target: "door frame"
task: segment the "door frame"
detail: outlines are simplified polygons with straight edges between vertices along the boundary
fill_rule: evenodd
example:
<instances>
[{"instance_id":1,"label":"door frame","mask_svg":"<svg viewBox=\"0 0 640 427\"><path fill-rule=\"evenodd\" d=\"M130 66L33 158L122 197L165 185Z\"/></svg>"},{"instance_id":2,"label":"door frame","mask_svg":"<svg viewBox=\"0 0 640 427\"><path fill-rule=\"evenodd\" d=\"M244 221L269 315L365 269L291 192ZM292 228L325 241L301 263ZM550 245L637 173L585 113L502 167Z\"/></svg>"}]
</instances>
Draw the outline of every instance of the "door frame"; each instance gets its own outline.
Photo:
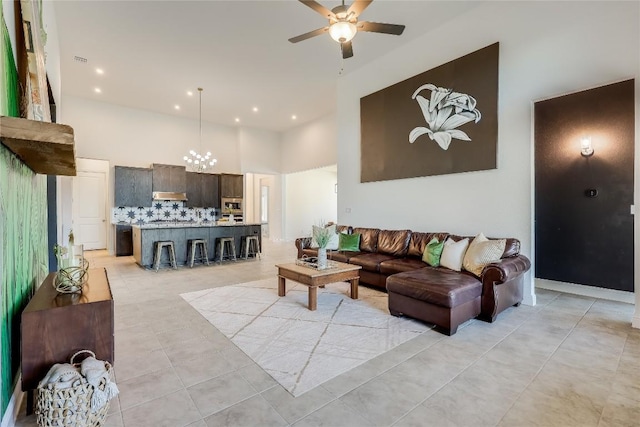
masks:
<instances>
[{"instance_id":1,"label":"door frame","mask_svg":"<svg viewBox=\"0 0 640 427\"><path fill-rule=\"evenodd\" d=\"M109 231L111 224L109 212L111 204L110 201L110 164L108 160L76 158L76 168L77 172L83 172L100 173L104 175L105 203L105 220L104 224L105 240L106 249L111 253L113 237ZM67 245L69 230L73 227L73 223L77 210L75 204L79 202L74 199L74 181L75 177L72 177L70 185L66 186L71 193L67 195L66 200L71 202L71 215L68 224L63 224L62 228L63 234L60 235L60 239Z\"/></svg>"}]
</instances>

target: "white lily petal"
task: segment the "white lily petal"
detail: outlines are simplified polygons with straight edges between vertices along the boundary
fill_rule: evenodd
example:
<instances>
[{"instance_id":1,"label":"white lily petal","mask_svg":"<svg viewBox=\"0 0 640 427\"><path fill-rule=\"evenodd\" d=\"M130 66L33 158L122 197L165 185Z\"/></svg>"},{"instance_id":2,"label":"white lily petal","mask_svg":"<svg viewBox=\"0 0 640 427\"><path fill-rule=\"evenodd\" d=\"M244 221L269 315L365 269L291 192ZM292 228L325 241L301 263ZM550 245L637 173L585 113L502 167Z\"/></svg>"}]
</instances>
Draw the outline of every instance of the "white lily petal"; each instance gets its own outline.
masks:
<instances>
[{"instance_id":1,"label":"white lily petal","mask_svg":"<svg viewBox=\"0 0 640 427\"><path fill-rule=\"evenodd\" d=\"M437 116L434 125L430 127L435 131L445 130L450 128L443 129L443 125L447 122L449 117L453 111L453 107L446 107L437 111Z\"/></svg>"},{"instance_id":2,"label":"white lily petal","mask_svg":"<svg viewBox=\"0 0 640 427\"><path fill-rule=\"evenodd\" d=\"M436 108L437 107L441 108L445 105L438 105L442 102L440 101L446 100L450 92L448 89L444 88L437 88L437 90L432 91L431 94L431 99L430 110L432 110Z\"/></svg>"},{"instance_id":3,"label":"white lily petal","mask_svg":"<svg viewBox=\"0 0 640 427\"><path fill-rule=\"evenodd\" d=\"M426 122L428 122L430 113L429 110L429 100L425 99L422 95L418 95L416 99L420 107L424 117Z\"/></svg>"},{"instance_id":4,"label":"white lily petal","mask_svg":"<svg viewBox=\"0 0 640 427\"><path fill-rule=\"evenodd\" d=\"M437 87L435 85L431 84L426 84L421 86L413 92L412 99L415 99L417 94L421 91L425 89L428 89L432 91L437 89Z\"/></svg>"},{"instance_id":5,"label":"white lily petal","mask_svg":"<svg viewBox=\"0 0 640 427\"><path fill-rule=\"evenodd\" d=\"M464 132L460 130L456 129L446 131L451 135L452 139L453 138L466 141L471 141L471 138Z\"/></svg>"},{"instance_id":6,"label":"white lily petal","mask_svg":"<svg viewBox=\"0 0 640 427\"><path fill-rule=\"evenodd\" d=\"M451 142L452 137L449 133L445 132L436 132L433 136L434 139L443 150L447 150Z\"/></svg>"},{"instance_id":7,"label":"white lily petal","mask_svg":"<svg viewBox=\"0 0 640 427\"><path fill-rule=\"evenodd\" d=\"M468 112L461 112L463 113L453 115L446 120L438 130L450 130L454 129L475 119L475 114Z\"/></svg>"},{"instance_id":8,"label":"white lily petal","mask_svg":"<svg viewBox=\"0 0 640 427\"><path fill-rule=\"evenodd\" d=\"M427 128L423 127L416 127L410 132L409 137L409 142L412 143L420 136L426 134L432 134L431 130Z\"/></svg>"},{"instance_id":9,"label":"white lily petal","mask_svg":"<svg viewBox=\"0 0 640 427\"><path fill-rule=\"evenodd\" d=\"M475 109L471 112L476 115L475 122L476 123L478 123L481 119L481 112L477 109Z\"/></svg>"}]
</instances>

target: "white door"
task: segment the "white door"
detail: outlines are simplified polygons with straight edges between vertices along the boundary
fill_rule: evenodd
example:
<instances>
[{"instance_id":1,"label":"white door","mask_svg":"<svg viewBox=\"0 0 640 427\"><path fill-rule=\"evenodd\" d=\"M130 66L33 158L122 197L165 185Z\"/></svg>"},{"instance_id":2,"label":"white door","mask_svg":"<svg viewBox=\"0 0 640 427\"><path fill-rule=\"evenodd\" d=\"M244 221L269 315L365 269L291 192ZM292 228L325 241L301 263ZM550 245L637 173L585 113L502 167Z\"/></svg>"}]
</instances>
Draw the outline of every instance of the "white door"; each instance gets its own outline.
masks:
<instances>
[{"instance_id":1,"label":"white door","mask_svg":"<svg viewBox=\"0 0 640 427\"><path fill-rule=\"evenodd\" d=\"M106 185L106 174L103 172L94 172L78 171L77 176L73 180L73 229L75 244L83 244L85 250L102 249L106 249L106 211L105 206L106 194L105 189Z\"/></svg>"}]
</instances>

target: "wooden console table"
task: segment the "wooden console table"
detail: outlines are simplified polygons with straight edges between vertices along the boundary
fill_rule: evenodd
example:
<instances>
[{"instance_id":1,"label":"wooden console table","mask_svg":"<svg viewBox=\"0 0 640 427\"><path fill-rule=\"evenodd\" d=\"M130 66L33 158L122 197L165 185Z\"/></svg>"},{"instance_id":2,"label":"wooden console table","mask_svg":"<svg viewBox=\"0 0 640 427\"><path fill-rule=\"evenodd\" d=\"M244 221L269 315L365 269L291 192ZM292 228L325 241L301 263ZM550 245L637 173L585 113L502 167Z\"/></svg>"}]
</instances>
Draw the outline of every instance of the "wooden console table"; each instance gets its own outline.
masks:
<instances>
[{"instance_id":1,"label":"wooden console table","mask_svg":"<svg viewBox=\"0 0 640 427\"><path fill-rule=\"evenodd\" d=\"M114 304L106 272L102 267L88 270L89 278L81 294L60 294L52 287L56 273L50 273L38 289L22 313L21 320L21 352L22 390L27 392L27 412L33 409L33 391L52 365L59 363L67 363L75 352L85 349L93 351L98 359L114 363Z\"/></svg>"}]
</instances>

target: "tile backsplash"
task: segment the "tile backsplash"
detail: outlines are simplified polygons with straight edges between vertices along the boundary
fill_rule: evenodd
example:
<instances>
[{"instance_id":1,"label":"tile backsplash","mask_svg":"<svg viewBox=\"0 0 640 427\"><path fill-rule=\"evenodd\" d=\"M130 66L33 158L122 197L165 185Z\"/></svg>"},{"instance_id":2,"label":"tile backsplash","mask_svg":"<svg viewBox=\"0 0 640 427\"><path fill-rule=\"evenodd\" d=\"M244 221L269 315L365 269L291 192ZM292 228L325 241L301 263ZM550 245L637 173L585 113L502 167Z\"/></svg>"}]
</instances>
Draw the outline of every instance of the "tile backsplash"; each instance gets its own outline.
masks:
<instances>
[{"instance_id":1,"label":"tile backsplash","mask_svg":"<svg viewBox=\"0 0 640 427\"><path fill-rule=\"evenodd\" d=\"M191 222L198 221L198 214L201 214L201 222L208 222L215 221L221 212L215 208L198 208L184 207L185 203L180 201L159 201L153 203L151 207L116 207L112 208L112 213L111 222L115 224L119 223L136 224L143 224L155 221L178 221Z\"/></svg>"}]
</instances>

